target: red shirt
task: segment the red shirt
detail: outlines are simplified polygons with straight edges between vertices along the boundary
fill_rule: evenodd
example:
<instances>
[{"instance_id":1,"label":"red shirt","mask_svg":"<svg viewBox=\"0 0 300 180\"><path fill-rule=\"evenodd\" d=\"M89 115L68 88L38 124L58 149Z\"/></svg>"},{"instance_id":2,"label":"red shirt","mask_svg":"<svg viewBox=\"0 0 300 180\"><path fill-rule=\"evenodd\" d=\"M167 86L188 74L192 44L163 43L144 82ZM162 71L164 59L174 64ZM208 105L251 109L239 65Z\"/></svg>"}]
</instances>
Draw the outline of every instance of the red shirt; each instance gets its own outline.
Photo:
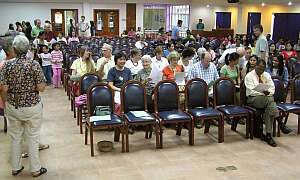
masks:
<instances>
[{"instance_id":1,"label":"red shirt","mask_svg":"<svg viewBox=\"0 0 300 180\"><path fill-rule=\"evenodd\" d=\"M44 33L45 38L44 39L49 42L54 38L55 38L54 33L51 31L47 32Z\"/></svg>"},{"instance_id":2,"label":"red shirt","mask_svg":"<svg viewBox=\"0 0 300 180\"><path fill-rule=\"evenodd\" d=\"M289 58L293 57L297 58L297 52L295 51L291 51L291 53L292 54L288 55L287 51L283 51L282 54L286 62L290 59Z\"/></svg>"}]
</instances>

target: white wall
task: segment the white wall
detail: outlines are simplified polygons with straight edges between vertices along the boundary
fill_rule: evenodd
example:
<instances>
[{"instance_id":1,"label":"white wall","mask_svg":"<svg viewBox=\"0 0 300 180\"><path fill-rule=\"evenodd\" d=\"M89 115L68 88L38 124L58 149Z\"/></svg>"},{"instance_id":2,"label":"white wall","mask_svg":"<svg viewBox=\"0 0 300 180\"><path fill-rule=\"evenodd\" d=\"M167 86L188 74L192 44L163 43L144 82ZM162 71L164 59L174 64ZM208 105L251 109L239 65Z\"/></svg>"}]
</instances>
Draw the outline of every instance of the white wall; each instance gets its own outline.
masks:
<instances>
[{"instance_id":1,"label":"white wall","mask_svg":"<svg viewBox=\"0 0 300 180\"><path fill-rule=\"evenodd\" d=\"M0 24L0 34L4 34L7 31L9 22L10 23L14 23L18 21L22 21L23 20L31 22L32 26L34 25L33 23L34 19L39 18L43 22L46 20L51 20L51 9L78 9L79 18L82 14L82 4L78 3L78 4L71 3L73 4L67 3L0 3L0 15L1 19Z\"/></svg>"}]
</instances>

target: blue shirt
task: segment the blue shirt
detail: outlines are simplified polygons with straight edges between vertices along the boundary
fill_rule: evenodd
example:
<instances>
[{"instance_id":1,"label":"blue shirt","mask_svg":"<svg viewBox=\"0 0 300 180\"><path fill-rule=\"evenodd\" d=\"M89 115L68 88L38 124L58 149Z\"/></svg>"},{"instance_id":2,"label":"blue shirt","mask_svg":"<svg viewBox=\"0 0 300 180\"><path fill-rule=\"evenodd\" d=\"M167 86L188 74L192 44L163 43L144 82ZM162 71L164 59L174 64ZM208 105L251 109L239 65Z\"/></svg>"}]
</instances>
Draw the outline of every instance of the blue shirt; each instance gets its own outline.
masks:
<instances>
[{"instance_id":1,"label":"blue shirt","mask_svg":"<svg viewBox=\"0 0 300 180\"><path fill-rule=\"evenodd\" d=\"M269 66L266 70L266 72L268 72L271 76L275 76L277 77L282 81L283 81L285 87L287 87L288 83L289 76L288 71L286 67L284 67L283 72L281 76L279 74L279 70L275 71L273 68L273 72L271 72L271 68Z\"/></svg>"},{"instance_id":2,"label":"blue shirt","mask_svg":"<svg viewBox=\"0 0 300 180\"><path fill-rule=\"evenodd\" d=\"M132 79L132 75L130 69L126 68L125 66L123 70L120 70L122 71L116 69L116 67L114 67L110 69L107 76L107 81L109 82L113 82L113 85L118 88L120 88L128 81Z\"/></svg>"},{"instance_id":3,"label":"blue shirt","mask_svg":"<svg viewBox=\"0 0 300 180\"><path fill-rule=\"evenodd\" d=\"M178 26L174 26L172 29L172 32L171 39L176 40L178 39L177 34L178 32L179 34L179 30L180 31Z\"/></svg>"}]
</instances>

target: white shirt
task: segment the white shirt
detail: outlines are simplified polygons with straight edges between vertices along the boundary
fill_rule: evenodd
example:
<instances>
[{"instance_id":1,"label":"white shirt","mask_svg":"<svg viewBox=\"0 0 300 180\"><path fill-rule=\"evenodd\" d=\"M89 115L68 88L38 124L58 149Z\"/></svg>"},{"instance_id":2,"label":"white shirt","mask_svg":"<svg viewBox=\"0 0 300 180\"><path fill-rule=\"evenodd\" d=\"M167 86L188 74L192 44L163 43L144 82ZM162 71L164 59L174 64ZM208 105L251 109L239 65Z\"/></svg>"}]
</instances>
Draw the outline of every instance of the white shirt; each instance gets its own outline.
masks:
<instances>
[{"instance_id":1,"label":"white shirt","mask_svg":"<svg viewBox=\"0 0 300 180\"><path fill-rule=\"evenodd\" d=\"M193 65L193 61L191 60L189 60L189 62L187 66L184 65L181 59L180 61L179 59L178 64L183 66L184 68L185 76L186 78L189 71Z\"/></svg>"},{"instance_id":2,"label":"white shirt","mask_svg":"<svg viewBox=\"0 0 300 180\"><path fill-rule=\"evenodd\" d=\"M157 60L155 55L152 59L152 62L151 67L154 66L156 66L162 73L162 71L165 67L169 65L169 63L167 59L163 57L161 57L161 60Z\"/></svg>"},{"instance_id":3,"label":"white shirt","mask_svg":"<svg viewBox=\"0 0 300 180\"><path fill-rule=\"evenodd\" d=\"M148 43L144 41L145 42L140 41L138 41L135 43L135 47L139 49L142 49L146 46L148 46Z\"/></svg>"},{"instance_id":4,"label":"white shirt","mask_svg":"<svg viewBox=\"0 0 300 180\"><path fill-rule=\"evenodd\" d=\"M136 75L137 74L139 70L143 69L142 61L140 59L137 63L137 64L134 65L132 61L133 60L127 60L125 64L125 67L129 68L131 72L132 75Z\"/></svg>"},{"instance_id":5,"label":"white shirt","mask_svg":"<svg viewBox=\"0 0 300 180\"><path fill-rule=\"evenodd\" d=\"M63 42L67 43L67 41L65 37L60 38L58 37L57 37L57 42L61 41L65 41Z\"/></svg>"},{"instance_id":6,"label":"white shirt","mask_svg":"<svg viewBox=\"0 0 300 180\"><path fill-rule=\"evenodd\" d=\"M226 49L223 53L221 57L219 58L218 63L225 64L225 58L227 54L230 54L234 52L237 52L237 48L229 48L231 49ZM239 67L240 67L242 68L246 60L244 55L243 57L239 58Z\"/></svg>"},{"instance_id":7,"label":"white shirt","mask_svg":"<svg viewBox=\"0 0 300 180\"><path fill-rule=\"evenodd\" d=\"M47 53L47 54L42 53L38 56L42 59L42 66L48 66L52 64L51 61L52 60L51 53Z\"/></svg>"},{"instance_id":8,"label":"white shirt","mask_svg":"<svg viewBox=\"0 0 300 180\"><path fill-rule=\"evenodd\" d=\"M115 66L114 57L115 56L111 56L110 61L109 59L108 63L105 64L103 70L104 74L103 79L107 79L108 72L111 68ZM96 68L98 72L102 63L103 65L104 60L106 59L105 57L101 57L101 58L97 60L97 63Z\"/></svg>"},{"instance_id":9,"label":"white shirt","mask_svg":"<svg viewBox=\"0 0 300 180\"><path fill-rule=\"evenodd\" d=\"M245 81L246 91L246 96L254 96L265 95L262 93L258 92L254 90L253 90L259 83L259 79L258 75L257 75L255 70L250 71L245 77ZM269 73L265 72L261 75L261 79L263 83L271 86L268 90L271 93L267 96L273 96L273 95L275 91L275 87L272 79Z\"/></svg>"}]
</instances>

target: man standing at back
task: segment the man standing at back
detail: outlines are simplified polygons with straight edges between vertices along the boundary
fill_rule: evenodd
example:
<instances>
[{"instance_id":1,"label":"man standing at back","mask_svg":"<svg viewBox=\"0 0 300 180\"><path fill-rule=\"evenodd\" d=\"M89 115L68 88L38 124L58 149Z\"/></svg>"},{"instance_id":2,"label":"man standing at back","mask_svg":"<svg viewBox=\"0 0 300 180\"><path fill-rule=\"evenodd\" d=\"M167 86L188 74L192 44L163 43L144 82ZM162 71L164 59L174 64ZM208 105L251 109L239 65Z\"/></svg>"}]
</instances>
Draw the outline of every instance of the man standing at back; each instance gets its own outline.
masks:
<instances>
[{"instance_id":1,"label":"man standing at back","mask_svg":"<svg viewBox=\"0 0 300 180\"><path fill-rule=\"evenodd\" d=\"M85 16L81 16L81 22L79 22L77 26L78 26L78 32L80 37L87 37L88 35L89 29L89 25L86 21L85 23Z\"/></svg>"},{"instance_id":2,"label":"man standing at back","mask_svg":"<svg viewBox=\"0 0 300 180\"><path fill-rule=\"evenodd\" d=\"M174 43L180 39L180 34L179 36L180 29L182 26L183 21L182 20L178 20L177 26L174 26L172 30L172 34L171 38Z\"/></svg>"},{"instance_id":3,"label":"man standing at back","mask_svg":"<svg viewBox=\"0 0 300 180\"><path fill-rule=\"evenodd\" d=\"M34 25L36 25L32 28L31 35L32 37L36 38L39 34L42 30L43 32L43 28L41 26L41 20L39 19L35 19L34 21Z\"/></svg>"},{"instance_id":4,"label":"man standing at back","mask_svg":"<svg viewBox=\"0 0 300 180\"><path fill-rule=\"evenodd\" d=\"M255 50L254 54L258 56L261 59L265 60L267 64L269 51L268 42L266 38L262 33L263 33L263 29L262 25L259 24L254 26L254 34L257 38L256 44L255 46Z\"/></svg>"},{"instance_id":5,"label":"man standing at back","mask_svg":"<svg viewBox=\"0 0 300 180\"><path fill-rule=\"evenodd\" d=\"M203 31L204 29L204 22L203 24L202 19L199 19L199 21L197 25L197 30L199 31Z\"/></svg>"}]
</instances>

